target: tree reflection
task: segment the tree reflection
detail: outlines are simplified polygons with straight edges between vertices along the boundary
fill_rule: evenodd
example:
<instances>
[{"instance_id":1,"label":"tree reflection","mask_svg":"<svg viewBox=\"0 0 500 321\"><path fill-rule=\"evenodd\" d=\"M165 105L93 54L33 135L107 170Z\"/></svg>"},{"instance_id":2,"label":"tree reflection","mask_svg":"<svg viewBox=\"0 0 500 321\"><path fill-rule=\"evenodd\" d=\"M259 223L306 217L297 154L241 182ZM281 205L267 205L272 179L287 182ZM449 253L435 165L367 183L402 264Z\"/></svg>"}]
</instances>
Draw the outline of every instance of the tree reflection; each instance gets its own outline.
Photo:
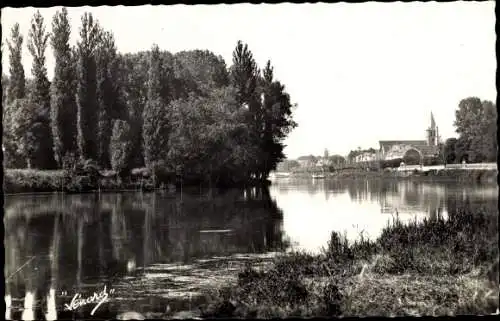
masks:
<instances>
[{"instance_id":1,"label":"tree reflection","mask_svg":"<svg viewBox=\"0 0 500 321\"><path fill-rule=\"evenodd\" d=\"M244 200L243 190L212 191L212 197L207 197L206 190L196 194L166 195L159 193L144 193L69 195L52 195L34 199L20 196L10 196L6 199L5 208L10 214L5 220L6 233L5 276L13 275L6 282L6 293L15 299L40 301L36 317L44 318L42 312L52 318L54 304L61 315L62 303L68 303L76 292L84 293L97 290L103 284L112 284L114 280L131 273L141 273L143 268L155 263L183 262L188 263L199 258L237 253L277 251L285 246L282 234L282 222L283 214L271 198L268 189L251 189ZM9 310L13 319L22 317L19 313L23 303L17 309ZM86 316L89 311L82 309L70 315ZM33 262L22 265L34 255ZM19 300L13 300L13 305L18 304Z\"/></svg>"}]
</instances>

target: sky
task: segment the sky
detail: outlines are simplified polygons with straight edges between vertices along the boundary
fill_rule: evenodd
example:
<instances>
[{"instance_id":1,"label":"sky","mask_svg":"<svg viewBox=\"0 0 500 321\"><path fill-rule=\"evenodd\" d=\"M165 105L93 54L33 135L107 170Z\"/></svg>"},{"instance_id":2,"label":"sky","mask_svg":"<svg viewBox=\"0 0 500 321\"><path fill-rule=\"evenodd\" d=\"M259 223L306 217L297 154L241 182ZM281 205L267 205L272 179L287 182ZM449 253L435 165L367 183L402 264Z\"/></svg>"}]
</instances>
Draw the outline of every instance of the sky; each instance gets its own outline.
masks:
<instances>
[{"instance_id":1,"label":"sky","mask_svg":"<svg viewBox=\"0 0 500 321\"><path fill-rule=\"evenodd\" d=\"M72 29L71 43L76 44L82 13L91 11L104 28L113 32L118 50L122 52L134 52L150 49L153 43L173 53L193 49L207 49L223 57L228 67L232 62L232 53L238 40L246 42L260 67L270 58L277 79L284 83L292 101L298 105L293 118L299 125L285 141L285 154L290 158L312 154L321 156L326 148L330 154L348 155L348 151L359 148L379 148L378 140L423 140L433 112L442 140L457 136L453 123L460 99L473 96L486 100L496 101L495 2L487 2L414 3L306 4L267 4L143 6L134 7L116 6L68 8ZM2 8L2 44L6 40L14 23L18 22L25 39L23 46L23 62L26 74L30 76L32 60L26 45L30 20L36 8ZM60 7L39 9L45 20L48 32L54 14ZM47 51L47 66L50 79L53 75L54 61L51 47ZM8 74L8 51L5 45L2 61L3 72Z\"/></svg>"}]
</instances>

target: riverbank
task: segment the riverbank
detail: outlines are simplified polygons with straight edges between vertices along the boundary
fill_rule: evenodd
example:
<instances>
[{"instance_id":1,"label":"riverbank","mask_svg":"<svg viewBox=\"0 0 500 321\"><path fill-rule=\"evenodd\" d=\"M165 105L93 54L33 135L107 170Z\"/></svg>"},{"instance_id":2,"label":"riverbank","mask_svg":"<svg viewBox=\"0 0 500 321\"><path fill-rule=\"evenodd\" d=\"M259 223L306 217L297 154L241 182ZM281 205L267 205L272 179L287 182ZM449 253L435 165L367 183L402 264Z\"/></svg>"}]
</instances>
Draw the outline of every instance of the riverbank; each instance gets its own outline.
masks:
<instances>
[{"instance_id":1,"label":"riverbank","mask_svg":"<svg viewBox=\"0 0 500 321\"><path fill-rule=\"evenodd\" d=\"M89 175L73 175L63 170L41 170L19 169L6 169L4 172L3 189L5 194L38 193L47 193L60 192L69 194L75 193L99 192L104 193L108 192L145 191L162 190L174 192L182 186L179 180L176 184L164 184L156 182L150 177L144 176L140 173L123 179L120 179L115 176L105 172L101 174ZM230 186L213 186L219 188L240 187L268 186L270 181L249 181L244 184L234 184ZM184 183L182 188L187 189L194 187L198 188L201 184L188 184Z\"/></svg>"},{"instance_id":2,"label":"riverbank","mask_svg":"<svg viewBox=\"0 0 500 321\"><path fill-rule=\"evenodd\" d=\"M440 217L406 225L398 221L386 227L377 241L362 240L351 244L334 232L325 251L319 255L296 253L278 258L267 272L248 267L240 271L236 286L229 287L212 297L212 302L202 308L202 317L241 317L246 318L356 316L416 316L431 315L492 314L498 309L499 290L498 283L498 216L483 212L473 213L460 213L448 219Z\"/></svg>"},{"instance_id":3,"label":"riverbank","mask_svg":"<svg viewBox=\"0 0 500 321\"><path fill-rule=\"evenodd\" d=\"M175 184L159 184L150 177L145 176L141 173L122 179L108 173L101 175L72 175L63 170L40 170L18 169L5 169L4 174L4 181L3 185L4 193L10 194L27 193L47 193L58 192L69 193L143 191L162 190L174 191L180 187L180 181ZM468 183L489 184L497 184L498 171L489 169L455 169L439 170L405 172L399 171L371 171L351 170L339 171L325 174L326 179L399 179L425 181L452 181ZM269 180L261 181L255 180L239 184L233 184L229 186L216 186L221 188L232 187L242 187L265 186L271 185ZM290 178L312 178L312 173L292 173ZM191 184L184 182L183 187L188 188L192 186L201 186L197 184Z\"/></svg>"},{"instance_id":4,"label":"riverbank","mask_svg":"<svg viewBox=\"0 0 500 321\"><path fill-rule=\"evenodd\" d=\"M497 184L498 171L490 169L452 169L440 170L433 169L426 171L420 171L416 170L412 171L399 171L395 170L391 171L388 170L380 171L344 170L330 173L325 173L325 178L330 179L399 179L425 181L448 181L463 182L485 184ZM303 173L294 173L289 177L296 178L312 178L312 173Z\"/></svg>"}]
</instances>

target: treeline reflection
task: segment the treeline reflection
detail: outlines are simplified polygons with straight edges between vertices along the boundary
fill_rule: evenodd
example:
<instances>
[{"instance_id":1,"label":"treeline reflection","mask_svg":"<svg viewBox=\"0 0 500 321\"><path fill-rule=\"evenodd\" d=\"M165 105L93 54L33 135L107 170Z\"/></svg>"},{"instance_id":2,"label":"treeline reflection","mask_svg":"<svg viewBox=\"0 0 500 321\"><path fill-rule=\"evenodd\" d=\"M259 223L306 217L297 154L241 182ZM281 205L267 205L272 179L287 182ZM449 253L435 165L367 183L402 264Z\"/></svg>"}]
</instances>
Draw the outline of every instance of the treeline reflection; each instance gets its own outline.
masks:
<instances>
[{"instance_id":1,"label":"treeline reflection","mask_svg":"<svg viewBox=\"0 0 500 321\"><path fill-rule=\"evenodd\" d=\"M113 279L140 272L142 268L154 263L190 263L193 259L236 253L258 253L283 250L286 246L282 230L283 214L264 188L244 190L232 190L217 194L199 193L185 193L173 196L156 193L90 194L70 195L8 196L5 201L5 255L6 301L12 300L12 306L8 307L6 317L21 318L19 308L33 305L26 302L33 294L37 309L33 308L34 317L39 318L50 309L44 306L50 303L49 289L55 289L58 309L62 310L61 292L71 296L63 300L68 304L73 294L87 288L97 290L95 284L112 283Z\"/></svg>"},{"instance_id":2,"label":"treeline reflection","mask_svg":"<svg viewBox=\"0 0 500 321\"><path fill-rule=\"evenodd\" d=\"M407 213L428 213L432 216L444 211L450 207L454 207L456 202L462 203L466 201L472 204L491 204L490 213L498 213L497 201L498 197L498 186L462 185L450 182L435 182L431 183L410 181L401 181L380 179L364 180L332 180L288 179L290 180L274 182L272 187L278 194L286 195L290 191L302 191L312 195L323 194L326 202L335 199L338 195L347 194L352 202L359 203L377 203L380 207L380 213L402 214ZM450 202L454 203L448 206Z\"/></svg>"}]
</instances>

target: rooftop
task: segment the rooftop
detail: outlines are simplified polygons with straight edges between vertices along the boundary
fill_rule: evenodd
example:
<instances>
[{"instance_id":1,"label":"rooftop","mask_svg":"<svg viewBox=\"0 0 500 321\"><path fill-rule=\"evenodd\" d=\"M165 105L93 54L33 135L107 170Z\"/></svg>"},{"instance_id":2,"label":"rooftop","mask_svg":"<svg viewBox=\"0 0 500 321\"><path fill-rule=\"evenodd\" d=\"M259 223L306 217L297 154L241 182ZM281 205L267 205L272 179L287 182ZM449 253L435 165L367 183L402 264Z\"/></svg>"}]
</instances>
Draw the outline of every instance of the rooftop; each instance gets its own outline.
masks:
<instances>
[{"instance_id":1,"label":"rooftop","mask_svg":"<svg viewBox=\"0 0 500 321\"><path fill-rule=\"evenodd\" d=\"M427 145L427 141L423 140L390 140L384 141L386 140L380 140L379 143L386 146L389 145L396 145L401 144L412 145L416 146Z\"/></svg>"}]
</instances>

